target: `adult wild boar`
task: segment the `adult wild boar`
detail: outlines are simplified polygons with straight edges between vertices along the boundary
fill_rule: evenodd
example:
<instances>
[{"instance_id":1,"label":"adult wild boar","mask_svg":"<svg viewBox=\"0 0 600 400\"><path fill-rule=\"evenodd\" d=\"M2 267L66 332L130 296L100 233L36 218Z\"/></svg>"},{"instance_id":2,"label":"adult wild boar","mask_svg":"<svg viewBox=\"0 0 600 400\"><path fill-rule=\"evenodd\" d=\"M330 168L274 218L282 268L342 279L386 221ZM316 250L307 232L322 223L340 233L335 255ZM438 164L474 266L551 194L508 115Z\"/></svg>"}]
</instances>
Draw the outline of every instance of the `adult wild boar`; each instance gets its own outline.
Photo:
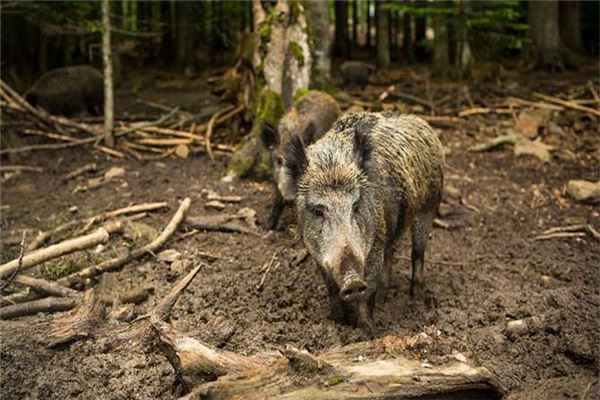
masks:
<instances>
[{"instance_id":1,"label":"adult wild boar","mask_svg":"<svg viewBox=\"0 0 600 400\"><path fill-rule=\"evenodd\" d=\"M344 86L353 85L357 85L363 87L367 85L369 81L371 74L375 71L375 67L372 65L364 62L358 61L345 61L340 68Z\"/></svg>"},{"instance_id":2,"label":"adult wild boar","mask_svg":"<svg viewBox=\"0 0 600 400\"><path fill-rule=\"evenodd\" d=\"M340 114L340 109L335 99L327 93L316 91L309 91L295 101L291 108L280 120L277 131L266 129L264 136L265 143L271 150L272 170L274 185L274 197L270 216L264 224L264 228L271 230L275 228L285 204L293 202L293 194L285 192L287 177L283 172L283 158L284 148L289 144L293 137L298 137L307 146L322 137L325 132L329 130Z\"/></svg>"},{"instance_id":3,"label":"adult wild boar","mask_svg":"<svg viewBox=\"0 0 600 400\"><path fill-rule=\"evenodd\" d=\"M423 289L423 268L427 240L442 194L444 157L442 145L434 132L424 120L412 115L392 115L376 113L360 113L342 116L320 140L308 147L304 147L300 139L293 139L286 152L284 167L290 185L285 191L294 194L300 236L307 249L321 269L331 299L333 316L342 321L373 329L372 317L376 295L388 287L394 252L403 233L410 227L412 231L412 269L411 294L418 295Z\"/></svg>"},{"instance_id":4,"label":"adult wild boar","mask_svg":"<svg viewBox=\"0 0 600 400\"><path fill-rule=\"evenodd\" d=\"M51 114L70 116L84 110L93 115L102 115L104 102L103 77L101 73L91 66L82 65L80 66L73 66L56 69L46 72L25 94L25 99L34 106L43 108Z\"/></svg>"}]
</instances>

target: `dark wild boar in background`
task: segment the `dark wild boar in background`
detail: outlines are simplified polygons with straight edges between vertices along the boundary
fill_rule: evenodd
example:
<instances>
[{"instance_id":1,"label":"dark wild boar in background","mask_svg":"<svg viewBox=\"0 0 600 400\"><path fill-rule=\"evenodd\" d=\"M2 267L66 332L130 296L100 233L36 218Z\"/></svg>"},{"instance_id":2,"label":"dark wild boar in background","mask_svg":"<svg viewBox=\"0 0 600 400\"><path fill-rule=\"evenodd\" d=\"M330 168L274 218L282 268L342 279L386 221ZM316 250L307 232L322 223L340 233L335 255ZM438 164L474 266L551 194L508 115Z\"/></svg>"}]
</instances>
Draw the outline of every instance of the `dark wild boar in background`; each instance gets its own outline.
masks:
<instances>
[{"instance_id":1,"label":"dark wild boar in background","mask_svg":"<svg viewBox=\"0 0 600 400\"><path fill-rule=\"evenodd\" d=\"M309 91L294 102L290 110L282 117L276 132L271 128L266 129L264 135L265 144L271 149L272 169L274 185L274 198L271 213L262 227L270 230L275 229L285 204L293 202L293 194L285 192L284 188L288 186L287 177L283 172L283 157L284 149L291 141L293 137L298 137L304 145L309 145L323 136L340 115L340 109L335 99L327 93L316 91Z\"/></svg>"},{"instance_id":2,"label":"dark wild boar in background","mask_svg":"<svg viewBox=\"0 0 600 400\"><path fill-rule=\"evenodd\" d=\"M40 107L52 114L70 116L85 110L92 115L98 116L103 114L104 95L103 88L103 75L97 70L90 66L83 65L60 68L46 72L24 95L25 99L35 107Z\"/></svg>"},{"instance_id":3,"label":"dark wild boar in background","mask_svg":"<svg viewBox=\"0 0 600 400\"><path fill-rule=\"evenodd\" d=\"M424 256L429 232L441 198L444 156L441 142L428 124L417 116L370 113L344 115L317 143L305 148L298 137L287 148L284 166L290 185L286 192L294 193L300 237L323 274L332 304L332 315L339 321L363 327L373 333L373 312L376 296L381 298L389 282L394 253L405 230L410 227L412 231L412 268L411 295L420 295L423 289Z\"/></svg>"},{"instance_id":4,"label":"dark wild boar in background","mask_svg":"<svg viewBox=\"0 0 600 400\"><path fill-rule=\"evenodd\" d=\"M372 65L364 62L358 61L348 61L343 63L340 69L344 86L356 85L361 87L365 87L369 82L371 74L375 71L375 67Z\"/></svg>"}]
</instances>

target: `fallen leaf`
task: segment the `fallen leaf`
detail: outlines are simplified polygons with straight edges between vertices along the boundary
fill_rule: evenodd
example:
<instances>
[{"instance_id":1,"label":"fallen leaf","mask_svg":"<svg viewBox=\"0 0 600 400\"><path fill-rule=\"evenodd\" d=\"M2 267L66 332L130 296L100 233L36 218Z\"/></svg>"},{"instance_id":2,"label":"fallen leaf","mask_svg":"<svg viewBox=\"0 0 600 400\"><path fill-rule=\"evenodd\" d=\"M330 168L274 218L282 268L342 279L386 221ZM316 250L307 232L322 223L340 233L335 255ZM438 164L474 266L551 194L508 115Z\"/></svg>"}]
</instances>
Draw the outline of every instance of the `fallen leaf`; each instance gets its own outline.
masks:
<instances>
[{"instance_id":1,"label":"fallen leaf","mask_svg":"<svg viewBox=\"0 0 600 400\"><path fill-rule=\"evenodd\" d=\"M532 155L544 162L549 162L551 158L550 151L555 148L542 142L539 138L534 141L524 138L515 142L514 151L515 156L524 155Z\"/></svg>"},{"instance_id":2,"label":"fallen leaf","mask_svg":"<svg viewBox=\"0 0 600 400\"><path fill-rule=\"evenodd\" d=\"M535 110L528 109L521 111L517 119L516 126L520 133L525 136L531 139L535 138L538 134L539 127L545 125L550 115L547 111L550 110Z\"/></svg>"}]
</instances>

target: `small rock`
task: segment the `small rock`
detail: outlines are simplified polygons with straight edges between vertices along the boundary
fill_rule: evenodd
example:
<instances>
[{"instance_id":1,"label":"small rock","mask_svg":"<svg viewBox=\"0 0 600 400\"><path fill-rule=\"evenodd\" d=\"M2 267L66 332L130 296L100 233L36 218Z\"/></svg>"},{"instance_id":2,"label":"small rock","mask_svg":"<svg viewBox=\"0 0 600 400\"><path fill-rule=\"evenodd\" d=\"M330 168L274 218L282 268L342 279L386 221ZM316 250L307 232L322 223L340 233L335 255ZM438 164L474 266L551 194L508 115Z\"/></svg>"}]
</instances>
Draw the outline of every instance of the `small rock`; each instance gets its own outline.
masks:
<instances>
[{"instance_id":1,"label":"small rock","mask_svg":"<svg viewBox=\"0 0 600 400\"><path fill-rule=\"evenodd\" d=\"M166 169L167 167L167 165L163 162L158 161L160 162L155 162L155 167L162 169Z\"/></svg>"},{"instance_id":2,"label":"small rock","mask_svg":"<svg viewBox=\"0 0 600 400\"><path fill-rule=\"evenodd\" d=\"M158 254L157 259L159 261L170 263L171 263L180 258L181 257L181 253L174 249L168 249L163 251Z\"/></svg>"},{"instance_id":3,"label":"small rock","mask_svg":"<svg viewBox=\"0 0 600 400\"><path fill-rule=\"evenodd\" d=\"M600 203L600 182L591 182L583 180L572 180L568 182L566 190L567 194L575 200L579 202L591 204L595 204Z\"/></svg>"},{"instance_id":4,"label":"small rock","mask_svg":"<svg viewBox=\"0 0 600 400\"><path fill-rule=\"evenodd\" d=\"M514 148L514 154L518 156L521 155L532 155L544 162L549 162L551 158L550 151L555 148L542 142L539 138L534 141L525 138L521 140L516 140Z\"/></svg>"},{"instance_id":5,"label":"small rock","mask_svg":"<svg viewBox=\"0 0 600 400\"><path fill-rule=\"evenodd\" d=\"M210 208L212 208L218 210L222 210L225 208L225 204L217 200L212 200L214 201L210 201L205 204L205 207Z\"/></svg>"},{"instance_id":6,"label":"small rock","mask_svg":"<svg viewBox=\"0 0 600 400\"><path fill-rule=\"evenodd\" d=\"M509 321L506 326L506 336L513 340L520 336L533 333L537 331L541 328L543 322L541 318L537 317L530 317L526 318L517 320Z\"/></svg>"},{"instance_id":7,"label":"small rock","mask_svg":"<svg viewBox=\"0 0 600 400\"><path fill-rule=\"evenodd\" d=\"M74 213L78 212L78 208L75 204L74 206L69 207L68 211L72 213Z\"/></svg>"},{"instance_id":8,"label":"small rock","mask_svg":"<svg viewBox=\"0 0 600 400\"><path fill-rule=\"evenodd\" d=\"M542 275L540 278L541 282L543 286L548 287L550 286L552 282L552 278L551 277L546 275Z\"/></svg>"}]
</instances>

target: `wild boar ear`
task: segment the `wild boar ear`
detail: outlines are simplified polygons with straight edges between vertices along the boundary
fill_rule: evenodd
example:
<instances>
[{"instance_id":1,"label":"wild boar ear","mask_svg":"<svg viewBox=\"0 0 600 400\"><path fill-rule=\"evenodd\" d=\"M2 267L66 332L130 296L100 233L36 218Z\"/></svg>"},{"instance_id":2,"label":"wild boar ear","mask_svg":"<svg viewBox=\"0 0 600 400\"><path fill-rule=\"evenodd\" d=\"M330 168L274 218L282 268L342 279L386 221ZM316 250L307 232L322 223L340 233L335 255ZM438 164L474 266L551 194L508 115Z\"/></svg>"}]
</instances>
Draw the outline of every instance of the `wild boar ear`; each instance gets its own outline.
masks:
<instances>
[{"instance_id":1,"label":"wild boar ear","mask_svg":"<svg viewBox=\"0 0 600 400\"><path fill-rule=\"evenodd\" d=\"M290 187L286 188L289 193L294 195L296 194L299 180L308 165L308 161L304 144L301 138L295 135L292 138L290 143L285 146L284 153L284 170L289 179Z\"/></svg>"},{"instance_id":2,"label":"wild boar ear","mask_svg":"<svg viewBox=\"0 0 600 400\"><path fill-rule=\"evenodd\" d=\"M363 171L368 172L371 160L373 149L372 141L370 136L361 129L358 129L355 131L354 152L357 164Z\"/></svg>"},{"instance_id":3,"label":"wild boar ear","mask_svg":"<svg viewBox=\"0 0 600 400\"><path fill-rule=\"evenodd\" d=\"M312 143L316 132L316 128L314 123L312 122L313 121L309 122L304 131L302 136L304 140L304 143Z\"/></svg>"},{"instance_id":4,"label":"wild boar ear","mask_svg":"<svg viewBox=\"0 0 600 400\"><path fill-rule=\"evenodd\" d=\"M279 135L276 129L273 125L267 123L263 125L262 133L261 137L262 141L266 148L270 149L276 147L279 142Z\"/></svg>"}]
</instances>

